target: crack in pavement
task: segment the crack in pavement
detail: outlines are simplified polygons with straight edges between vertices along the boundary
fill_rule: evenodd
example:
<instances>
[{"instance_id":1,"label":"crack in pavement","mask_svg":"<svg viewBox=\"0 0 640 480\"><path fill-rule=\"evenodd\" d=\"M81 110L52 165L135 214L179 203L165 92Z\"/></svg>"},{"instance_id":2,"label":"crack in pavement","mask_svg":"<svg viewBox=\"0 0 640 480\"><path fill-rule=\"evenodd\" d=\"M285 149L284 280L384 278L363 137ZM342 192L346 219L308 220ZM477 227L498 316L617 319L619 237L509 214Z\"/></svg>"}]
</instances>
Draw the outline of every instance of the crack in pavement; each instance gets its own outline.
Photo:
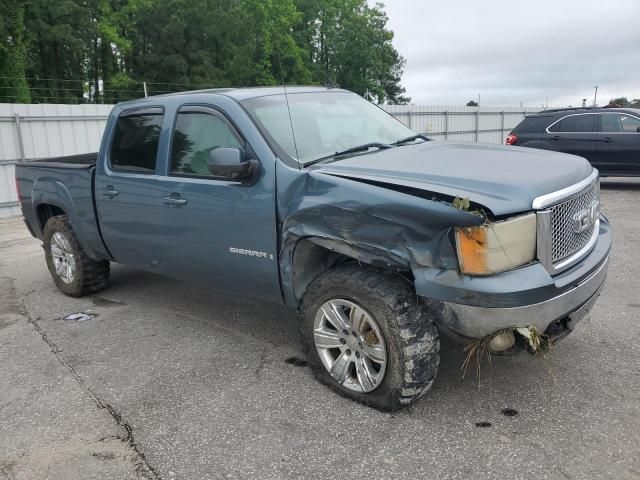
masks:
<instances>
[{"instance_id":1,"label":"crack in pavement","mask_svg":"<svg viewBox=\"0 0 640 480\"><path fill-rule=\"evenodd\" d=\"M85 381L72 366L60 355L61 349L48 337L46 332L38 322L39 318L35 319L31 317L23 300L19 307L19 313L24 316L37 332L61 365L70 373L76 382L89 396L98 408L107 411L114 420L118 426L124 429L126 433L125 437L116 437L121 441L127 444L130 449L135 453L137 460L134 464L134 469L137 475L148 480L163 480L156 469L149 463L144 453L136 442L131 425L124 420L121 413L119 413L115 407L104 401L87 385ZM100 440L105 440L107 437Z\"/></svg>"}]
</instances>

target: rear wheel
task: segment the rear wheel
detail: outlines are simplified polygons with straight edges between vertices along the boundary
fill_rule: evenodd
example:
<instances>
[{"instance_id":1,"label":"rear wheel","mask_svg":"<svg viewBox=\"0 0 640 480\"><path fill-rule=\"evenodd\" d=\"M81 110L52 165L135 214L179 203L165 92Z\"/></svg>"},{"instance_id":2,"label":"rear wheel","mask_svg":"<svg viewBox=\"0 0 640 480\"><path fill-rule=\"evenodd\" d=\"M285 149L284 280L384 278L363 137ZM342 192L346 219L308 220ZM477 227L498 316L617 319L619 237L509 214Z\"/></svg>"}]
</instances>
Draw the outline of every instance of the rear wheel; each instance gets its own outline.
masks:
<instances>
[{"instance_id":1,"label":"rear wheel","mask_svg":"<svg viewBox=\"0 0 640 480\"><path fill-rule=\"evenodd\" d=\"M412 286L403 278L393 273L351 265L344 265L322 275L311 284L303 300L302 317L300 327L302 344L310 367L319 381L345 396L383 410L395 410L416 400L427 392L436 376L439 359L439 342L435 325L429 313L420 303Z\"/></svg>"},{"instance_id":2,"label":"rear wheel","mask_svg":"<svg viewBox=\"0 0 640 480\"><path fill-rule=\"evenodd\" d=\"M66 216L60 215L49 219L45 225L43 239L46 262L51 275L57 287L65 294L76 297L85 295L100 290L107 284L109 276L109 261L96 261L87 256L81 247Z\"/></svg>"}]
</instances>

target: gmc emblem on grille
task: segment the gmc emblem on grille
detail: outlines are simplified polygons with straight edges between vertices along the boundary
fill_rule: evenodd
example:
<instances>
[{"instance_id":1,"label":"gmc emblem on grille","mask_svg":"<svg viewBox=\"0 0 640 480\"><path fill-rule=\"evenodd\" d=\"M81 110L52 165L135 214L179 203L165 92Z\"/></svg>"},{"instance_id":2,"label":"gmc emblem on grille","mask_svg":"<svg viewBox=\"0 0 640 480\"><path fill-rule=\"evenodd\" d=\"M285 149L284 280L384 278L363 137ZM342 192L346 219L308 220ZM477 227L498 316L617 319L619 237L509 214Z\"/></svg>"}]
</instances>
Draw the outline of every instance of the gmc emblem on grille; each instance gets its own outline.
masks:
<instances>
[{"instance_id":1,"label":"gmc emblem on grille","mask_svg":"<svg viewBox=\"0 0 640 480\"><path fill-rule=\"evenodd\" d=\"M585 231L594 226L599 215L599 201L594 201L592 205L588 208L580 211L574 214L572 218L574 223L574 230L577 235Z\"/></svg>"}]
</instances>

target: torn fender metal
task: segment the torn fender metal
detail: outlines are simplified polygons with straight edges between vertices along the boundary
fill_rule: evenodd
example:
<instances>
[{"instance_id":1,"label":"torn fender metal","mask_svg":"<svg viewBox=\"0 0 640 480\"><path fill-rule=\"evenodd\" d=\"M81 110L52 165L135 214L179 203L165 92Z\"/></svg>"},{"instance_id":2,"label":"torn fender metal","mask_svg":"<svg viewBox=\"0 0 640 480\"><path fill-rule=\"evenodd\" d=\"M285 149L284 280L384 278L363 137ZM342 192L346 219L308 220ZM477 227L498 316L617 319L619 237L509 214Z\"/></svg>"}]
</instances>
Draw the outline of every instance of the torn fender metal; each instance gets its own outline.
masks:
<instances>
[{"instance_id":1,"label":"torn fender metal","mask_svg":"<svg viewBox=\"0 0 640 480\"><path fill-rule=\"evenodd\" d=\"M317 244L345 254L369 264L385 266L407 271L422 267L457 270L458 266L457 257L450 236L452 226L472 226L481 224L483 220L479 216L454 208L448 203L427 199L385 188L310 170L295 170L279 163L277 175L278 189L277 212L281 228L279 261L283 296L288 305L296 307L299 300L294 291L293 257L296 247L301 239L309 239Z\"/></svg>"}]
</instances>

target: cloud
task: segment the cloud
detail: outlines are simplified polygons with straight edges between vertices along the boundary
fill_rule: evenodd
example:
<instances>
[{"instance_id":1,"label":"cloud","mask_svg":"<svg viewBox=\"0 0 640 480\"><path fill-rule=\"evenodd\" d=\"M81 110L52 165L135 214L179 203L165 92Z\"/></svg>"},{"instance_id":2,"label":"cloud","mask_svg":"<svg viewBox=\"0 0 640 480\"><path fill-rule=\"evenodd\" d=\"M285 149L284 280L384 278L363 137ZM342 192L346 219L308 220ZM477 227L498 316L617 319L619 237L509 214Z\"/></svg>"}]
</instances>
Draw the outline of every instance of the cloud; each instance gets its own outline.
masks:
<instances>
[{"instance_id":1,"label":"cloud","mask_svg":"<svg viewBox=\"0 0 640 480\"><path fill-rule=\"evenodd\" d=\"M414 103L460 104L481 95L481 103L487 105L541 105L548 100L549 106L579 105L582 98L593 99L595 85L599 86L599 103L606 103L611 97L625 95L631 98L640 98L640 0L538 0L531 2L496 0L451 0L447 1L387 0L384 8L389 17L389 27L395 32L394 46L407 60L403 82Z\"/></svg>"}]
</instances>

